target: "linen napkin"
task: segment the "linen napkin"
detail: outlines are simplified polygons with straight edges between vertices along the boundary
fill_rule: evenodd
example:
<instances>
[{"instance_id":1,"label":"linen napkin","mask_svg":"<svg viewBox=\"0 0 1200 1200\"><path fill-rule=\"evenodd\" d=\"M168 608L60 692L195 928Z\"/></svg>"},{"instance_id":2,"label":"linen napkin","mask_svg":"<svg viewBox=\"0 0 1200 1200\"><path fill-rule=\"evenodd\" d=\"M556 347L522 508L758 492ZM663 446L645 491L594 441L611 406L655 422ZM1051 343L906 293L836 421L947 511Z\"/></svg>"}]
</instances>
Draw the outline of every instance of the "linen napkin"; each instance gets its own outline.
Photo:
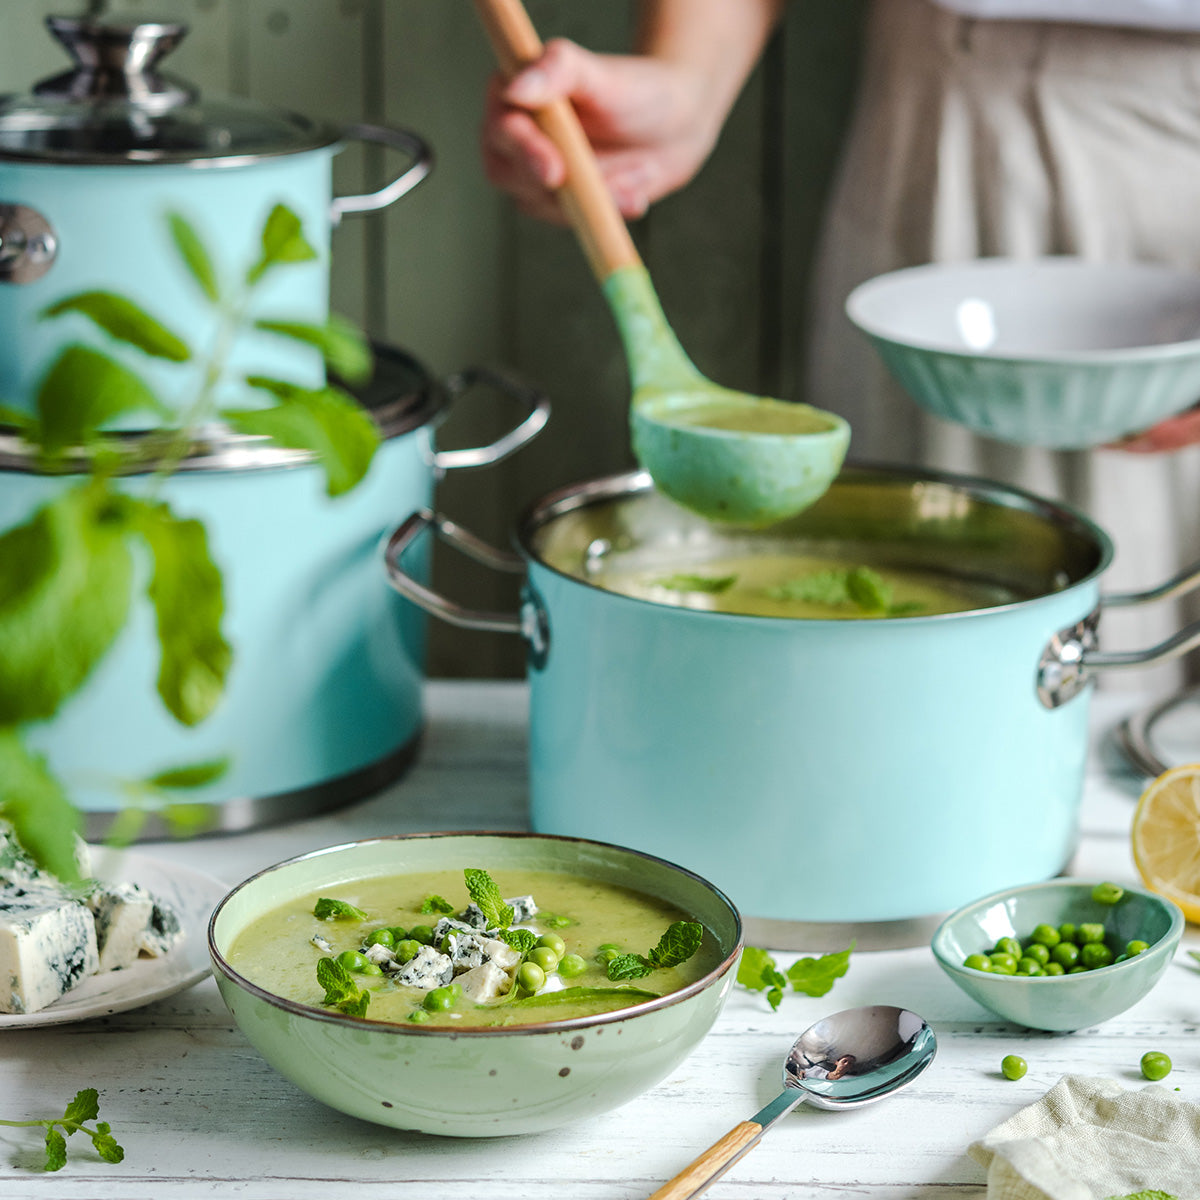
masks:
<instances>
[{"instance_id":1,"label":"linen napkin","mask_svg":"<svg viewBox=\"0 0 1200 1200\"><path fill-rule=\"evenodd\" d=\"M1105 1200L1147 1190L1167 1193L1178 1200L1200 1200L1200 1105L1184 1100L1171 1090L1155 1084L1131 1091L1112 1079L1066 1075L1040 1100L1021 1110L969 1147L970 1156L987 1168L988 1200Z\"/></svg>"}]
</instances>

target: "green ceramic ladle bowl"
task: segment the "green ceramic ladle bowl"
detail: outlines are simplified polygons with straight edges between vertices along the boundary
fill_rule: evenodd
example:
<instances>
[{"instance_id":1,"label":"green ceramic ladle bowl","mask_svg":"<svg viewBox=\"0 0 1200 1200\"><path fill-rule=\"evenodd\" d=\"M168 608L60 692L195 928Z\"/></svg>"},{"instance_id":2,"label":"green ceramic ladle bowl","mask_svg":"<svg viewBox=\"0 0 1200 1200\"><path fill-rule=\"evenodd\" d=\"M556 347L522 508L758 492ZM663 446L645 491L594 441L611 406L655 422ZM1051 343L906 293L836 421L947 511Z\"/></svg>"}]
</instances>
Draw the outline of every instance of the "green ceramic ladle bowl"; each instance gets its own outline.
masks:
<instances>
[{"instance_id":1,"label":"green ceramic ladle bowl","mask_svg":"<svg viewBox=\"0 0 1200 1200\"><path fill-rule=\"evenodd\" d=\"M617 321L633 383L630 420L634 454L661 492L708 519L748 526L766 526L794 515L815 502L836 478L849 444L849 426L841 417L812 407L728 389L710 381L693 366L667 322L646 269L600 173L592 148L569 101L549 104L536 113L539 125L564 156L568 176L559 196ZM510 76L541 56L542 44L520 0L475 0L503 70Z\"/></svg>"}]
</instances>

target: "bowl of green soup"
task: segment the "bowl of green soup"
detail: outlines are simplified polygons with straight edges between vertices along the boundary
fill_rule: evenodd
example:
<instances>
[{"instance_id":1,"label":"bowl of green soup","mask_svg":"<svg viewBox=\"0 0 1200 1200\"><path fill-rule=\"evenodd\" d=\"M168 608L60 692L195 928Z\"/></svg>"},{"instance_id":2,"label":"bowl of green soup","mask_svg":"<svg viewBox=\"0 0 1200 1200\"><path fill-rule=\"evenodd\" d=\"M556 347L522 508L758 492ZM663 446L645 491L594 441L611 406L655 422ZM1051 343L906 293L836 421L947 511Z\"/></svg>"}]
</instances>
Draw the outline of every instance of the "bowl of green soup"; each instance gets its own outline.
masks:
<instances>
[{"instance_id":1,"label":"bowl of green soup","mask_svg":"<svg viewBox=\"0 0 1200 1200\"><path fill-rule=\"evenodd\" d=\"M711 1028L732 985L743 936L740 915L722 891L685 868L641 852L595 841L518 833L439 833L368 839L324 849L271 866L235 887L213 911L208 944L219 991L243 1033L275 1069L318 1100L350 1115L400 1129L453 1136L485 1137L537 1132L608 1111L655 1085L680 1063Z\"/></svg>"}]
</instances>

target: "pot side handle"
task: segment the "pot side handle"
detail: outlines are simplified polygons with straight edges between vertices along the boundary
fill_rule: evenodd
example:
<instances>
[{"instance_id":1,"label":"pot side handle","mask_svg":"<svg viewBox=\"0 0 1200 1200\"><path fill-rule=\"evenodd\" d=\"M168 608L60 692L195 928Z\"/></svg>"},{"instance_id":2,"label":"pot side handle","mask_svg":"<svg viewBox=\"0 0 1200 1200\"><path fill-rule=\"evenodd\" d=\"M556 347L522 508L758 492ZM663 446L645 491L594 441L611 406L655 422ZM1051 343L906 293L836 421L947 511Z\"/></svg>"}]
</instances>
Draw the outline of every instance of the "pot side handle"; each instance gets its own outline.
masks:
<instances>
[{"instance_id":1,"label":"pot side handle","mask_svg":"<svg viewBox=\"0 0 1200 1200\"><path fill-rule=\"evenodd\" d=\"M1194 563L1156 587L1138 592L1114 593L1101 596L1101 606L1106 608L1129 607L1176 597L1189 593L1200 584L1200 563Z\"/></svg>"},{"instance_id":2,"label":"pot side handle","mask_svg":"<svg viewBox=\"0 0 1200 1200\"><path fill-rule=\"evenodd\" d=\"M413 513L394 530L385 543L384 560L388 581L392 588L429 614L456 626L480 631L519 634L525 632L521 615L470 609L444 597L409 574L402 564L403 555L422 533L429 530L474 561L492 569L517 574L525 573L524 561L518 555L498 549L443 515L427 509L421 509Z\"/></svg>"},{"instance_id":3,"label":"pot side handle","mask_svg":"<svg viewBox=\"0 0 1200 1200\"><path fill-rule=\"evenodd\" d=\"M342 130L345 141L358 141L378 144L405 154L411 159L409 166L382 188L372 193L336 197L331 201L330 216L332 226L337 227L344 215L373 212L389 206L411 190L429 174L433 164L433 154L427 143L417 135L409 131L370 124L353 124Z\"/></svg>"},{"instance_id":4,"label":"pot side handle","mask_svg":"<svg viewBox=\"0 0 1200 1200\"><path fill-rule=\"evenodd\" d=\"M492 443L484 446L434 452L431 463L438 474L457 469L470 469L494 464L505 459L525 445L545 427L550 415L550 402L545 393L502 372L491 368L472 366L447 379L444 384L452 405L470 389L480 384L486 385L520 402L529 410L527 416L515 427Z\"/></svg>"}]
</instances>

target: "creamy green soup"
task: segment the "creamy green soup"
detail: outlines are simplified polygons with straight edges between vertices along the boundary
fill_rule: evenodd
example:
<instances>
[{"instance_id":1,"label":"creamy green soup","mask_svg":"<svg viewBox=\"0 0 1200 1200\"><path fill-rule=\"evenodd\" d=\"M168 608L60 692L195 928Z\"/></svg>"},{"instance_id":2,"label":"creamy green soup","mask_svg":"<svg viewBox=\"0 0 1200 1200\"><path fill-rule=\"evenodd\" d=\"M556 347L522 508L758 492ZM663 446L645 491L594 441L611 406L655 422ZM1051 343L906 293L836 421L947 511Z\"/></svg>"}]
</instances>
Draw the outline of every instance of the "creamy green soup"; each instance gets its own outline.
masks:
<instances>
[{"instance_id":1,"label":"creamy green soup","mask_svg":"<svg viewBox=\"0 0 1200 1200\"><path fill-rule=\"evenodd\" d=\"M604 1013L677 990L703 977L720 963L721 953L712 933L695 925L700 947L686 962L638 973L637 958L651 960L666 930L691 918L670 905L630 889L556 872L513 870L496 872L495 885L516 911L510 930L528 930L526 941L562 941L558 964L544 971L544 985L533 991L517 982L530 961L548 962L547 958L487 936L489 930L464 931L449 925L440 938L431 937L442 919L467 925L470 914L462 870L372 878L323 888L272 911L248 925L235 940L225 958L238 973L274 995L320 1008L327 1000L327 988L318 982L318 962L371 951L368 943L384 929L392 933L392 946L373 953L381 973L348 972L353 986L371 994L364 1015L367 1019L463 1029L541 1023ZM402 964L385 957L400 943L424 938L419 955ZM459 981L461 994L446 1009L429 1008L429 996L435 988L449 990ZM322 918L314 914L320 901L359 911L363 915ZM609 979L611 959L633 955L633 976ZM487 977L492 994L477 1000L467 981L472 972ZM432 965L436 954L451 961L453 981L445 982L445 965ZM537 911L527 916L524 903L530 896ZM405 981L405 977L421 976L418 985ZM509 976L496 987L499 971ZM492 947L478 951L478 939Z\"/></svg>"},{"instance_id":2,"label":"creamy green soup","mask_svg":"<svg viewBox=\"0 0 1200 1200\"><path fill-rule=\"evenodd\" d=\"M700 393L693 403L677 407L664 406L650 412L654 419L673 425L709 428L730 432L781 435L803 435L828 432L835 427L829 417L806 405L755 397L752 402L711 399Z\"/></svg>"},{"instance_id":3,"label":"creamy green soup","mask_svg":"<svg viewBox=\"0 0 1200 1200\"><path fill-rule=\"evenodd\" d=\"M630 570L600 562L588 575L590 581L609 590L665 604L724 613L815 619L852 619L926 616L973 610L1012 602L1019 598L1012 590L985 582L954 577L933 570L853 564L842 559L794 553L778 552L715 558L695 563Z\"/></svg>"}]
</instances>

